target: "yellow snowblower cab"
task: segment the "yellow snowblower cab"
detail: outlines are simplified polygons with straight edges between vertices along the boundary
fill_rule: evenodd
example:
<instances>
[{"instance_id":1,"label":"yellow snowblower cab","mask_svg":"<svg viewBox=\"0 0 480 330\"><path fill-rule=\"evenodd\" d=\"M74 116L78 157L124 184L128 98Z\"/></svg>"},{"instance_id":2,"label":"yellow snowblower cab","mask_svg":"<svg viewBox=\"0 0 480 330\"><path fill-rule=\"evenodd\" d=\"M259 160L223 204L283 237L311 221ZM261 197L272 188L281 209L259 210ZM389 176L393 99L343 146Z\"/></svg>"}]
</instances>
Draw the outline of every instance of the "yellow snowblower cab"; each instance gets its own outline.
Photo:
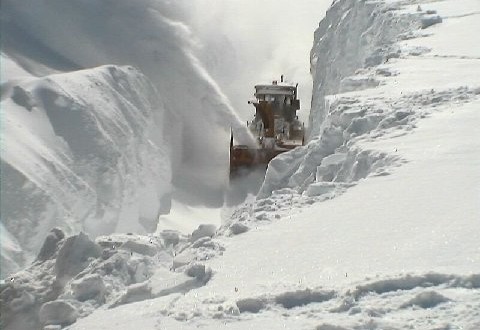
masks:
<instances>
[{"instance_id":1,"label":"yellow snowblower cab","mask_svg":"<svg viewBox=\"0 0 480 330\"><path fill-rule=\"evenodd\" d=\"M304 144L304 125L299 121L296 113L300 108L300 101L297 97L298 84L295 85L285 82L282 74L280 82L274 81L270 84L255 85L255 95L256 100L247 102L254 105L256 110L253 121L247 124L249 129L256 138L258 147L254 149L243 145L234 145L233 135L232 133L230 144L230 178L234 177L243 172L247 172L258 167L262 167L266 168L271 159L279 154Z\"/></svg>"}]
</instances>

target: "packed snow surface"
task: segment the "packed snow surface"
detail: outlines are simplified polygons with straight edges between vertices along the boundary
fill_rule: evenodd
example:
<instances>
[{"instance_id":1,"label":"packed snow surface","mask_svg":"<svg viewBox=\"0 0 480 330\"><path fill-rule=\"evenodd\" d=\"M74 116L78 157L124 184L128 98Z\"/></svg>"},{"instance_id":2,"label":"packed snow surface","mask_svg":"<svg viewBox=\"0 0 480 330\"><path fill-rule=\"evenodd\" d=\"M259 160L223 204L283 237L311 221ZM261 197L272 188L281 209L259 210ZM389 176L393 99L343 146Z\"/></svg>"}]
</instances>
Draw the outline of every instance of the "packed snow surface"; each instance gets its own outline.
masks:
<instances>
[{"instance_id":1,"label":"packed snow surface","mask_svg":"<svg viewBox=\"0 0 480 330\"><path fill-rule=\"evenodd\" d=\"M33 264L14 275L1 285L2 325L7 329L43 328L94 329L315 329L319 330L372 329L480 329L480 132L477 127L480 120L480 47L476 43L480 5L476 0L414 1L367 1L339 0L334 2L316 32L311 58L314 83L310 139L306 146L281 155L270 163L263 185L257 198L229 211L228 221L220 226L200 224L188 235L169 228L167 217L155 234L114 234L92 238L82 233L72 236L59 229L50 230ZM192 207L181 212L201 220L202 211ZM19 250L17 242L8 235L8 246L12 254ZM29 106L24 92L17 99Z\"/></svg>"}]
</instances>

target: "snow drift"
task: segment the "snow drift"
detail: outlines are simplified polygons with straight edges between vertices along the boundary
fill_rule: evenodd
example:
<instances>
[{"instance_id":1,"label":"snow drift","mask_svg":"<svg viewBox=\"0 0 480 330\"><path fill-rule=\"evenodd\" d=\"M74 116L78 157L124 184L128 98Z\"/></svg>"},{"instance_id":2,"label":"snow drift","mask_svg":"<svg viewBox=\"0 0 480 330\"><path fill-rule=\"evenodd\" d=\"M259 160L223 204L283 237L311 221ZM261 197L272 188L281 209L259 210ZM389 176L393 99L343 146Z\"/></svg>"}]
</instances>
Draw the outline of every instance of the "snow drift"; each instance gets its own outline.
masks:
<instances>
[{"instance_id":1,"label":"snow drift","mask_svg":"<svg viewBox=\"0 0 480 330\"><path fill-rule=\"evenodd\" d=\"M2 101L2 138L2 247L8 248L8 244L4 245L3 237L10 236L25 252L23 259L28 259L29 252L37 251L50 228L61 225L68 234L84 230L94 235L116 231L134 231L143 232L155 230L157 214L168 211L168 195L171 190L171 166L163 136L156 130L157 124L163 124L163 106L154 87L146 77L132 67L103 66L98 68L63 74L50 75L46 78L33 78L13 86L8 97ZM21 260L2 250L2 272L6 274L14 268L13 260Z\"/></svg>"},{"instance_id":2,"label":"snow drift","mask_svg":"<svg viewBox=\"0 0 480 330\"><path fill-rule=\"evenodd\" d=\"M23 264L30 253L38 248L43 236L53 226L60 226L69 233L83 229L92 234L120 231L154 230L156 218L160 212L168 212L171 188L188 193L178 194L194 204L221 205L227 176L229 128L233 128L238 139L250 144L250 136L235 114L229 102L196 57L194 37L188 27L177 20L181 9L168 1L33 1L7 1L2 2L2 115L3 119L2 182L2 242L3 274L9 273L16 263ZM105 65L110 66L83 71L78 70Z\"/></svg>"},{"instance_id":3,"label":"snow drift","mask_svg":"<svg viewBox=\"0 0 480 330\"><path fill-rule=\"evenodd\" d=\"M389 5L378 2L340 0L333 3L315 33L315 39L311 54L311 71L313 78L312 104L309 119L309 143L304 147L279 156L270 163L264 183L259 194L260 198L269 196L274 190L289 187L301 193L307 189L310 195L336 189L342 190L344 183L354 182L380 170L387 164L392 164L396 157L385 154L377 155L357 149L355 140L361 139L376 131L400 125L410 125L414 117L411 109L402 104L379 109L372 101L347 96L337 98L335 95L362 90L379 86L382 78L394 76L396 72L379 66L392 59L425 49L401 49L396 42L420 35L423 19L431 15L425 12L407 12L400 14L395 13L402 5L395 2ZM396 103L395 99L385 103Z\"/></svg>"}]
</instances>

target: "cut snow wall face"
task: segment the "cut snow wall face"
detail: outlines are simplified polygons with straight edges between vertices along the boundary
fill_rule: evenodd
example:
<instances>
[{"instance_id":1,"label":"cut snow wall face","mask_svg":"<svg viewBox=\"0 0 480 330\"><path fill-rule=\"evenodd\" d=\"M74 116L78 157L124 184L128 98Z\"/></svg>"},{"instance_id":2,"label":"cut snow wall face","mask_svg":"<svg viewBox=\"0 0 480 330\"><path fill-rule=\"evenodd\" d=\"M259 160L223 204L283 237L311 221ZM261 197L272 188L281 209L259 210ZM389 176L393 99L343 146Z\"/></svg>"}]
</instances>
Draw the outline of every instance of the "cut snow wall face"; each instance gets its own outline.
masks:
<instances>
[{"instance_id":1,"label":"cut snow wall face","mask_svg":"<svg viewBox=\"0 0 480 330\"><path fill-rule=\"evenodd\" d=\"M165 197L170 195L171 167L162 136L158 134L157 127L163 123L163 109L155 88L148 79L132 67L103 66L98 68L56 75L32 80L15 86L10 97L2 100L2 161L1 212L3 236L10 235L25 252L24 259L37 252L45 236L52 227L58 226L70 234L83 230L94 236L116 231L149 232L154 231L159 213L168 211L170 205ZM10 258L7 264L2 264L2 275L7 274L16 266L9 261L18 260L18 256ZM2 257L5 252L2 240Z\"/></svg>"},{"instance_id":2,"label":"cut snow wall face","mask_svg":"<svg viewBox=\"0 0 480 330\"><path fill-rule=\"evenodd\" d=\"M2 176L8 177L2 192L9 202L2 205L2 222L8 235L17 240L12 246L19 246L33 252L51 226L60 225L69 233L83 228L93 234L120 231L154 230L159 212L168 212L170 203L170 183L183 190L192 187L188 192L197 197L187 202L202 204L221 204L227 179L229 133L231 126L238 141L246 144L254 142L249 133L237 117L227 99L196 58L194 36L185 25L174 19L181 18L182 9L168 0L111 1L7 0L2 2L0 17L2 28L2 59L9 59L8 77L2 76L2 109L15 124L3 123L9 130L2 130L4 146L11 153L2 152ZM96 67L106 64L115 66L78 73L79 69ZM137 69L119 69L114 65L131 65ZM32 76L45 78L30 82ZM149 82L137 70L148 76ZM62 72L71 74L51 76ZM13 259L23 262L18 256Z\"/></svg>"},{"instance_id":3,"label":"cut snow wall face","mask_svg":"<svg viewBox=\"0 0 480 330\"><path fill-rule=\"evenodd\" d=\"M337 118L330 118L332 112L341 113L349 107L348 102L357 102L346 99L333 104L328 95L374 87L378 85L377 81L368 77L355 76L357 70L374 67L393 57L400 57L394 45L400 34L420 28L422 23L418 16L395 14L387 3L350 0L340 0L333 3L315 33L315 39L311 54L311 72L313 76L313 87L312 106L309 119L309 143L305 146L278 156L269 165L264 183L258 195L259 198L267 197L275 190L287 187L303 192L309 185L315 182L317 169L321 164L323 158L338 152L342 153L348 151L347 142L352 138L376 129L381 119L374 116L367 116L361 111L351 113L346 112L342 117L343 123L339 123ZM349 131L350 124L354 126L367 126L363 131L352 135Z\"/></svg>"},{"instance_id":4,"label":"cut snow wall face","mask_svg":"<svg viewBox=\"0 0 480 330\"><path fill-rule=\"evenodd\" d=\"M309 135L310 139L317 137L321 134L322 124L327 115L324 98L328 95L346 91L344 86L342 89L342 80L355 74L356 70L379 65L389 58L399 56L392 46L402 32L410 31L422 26L419 18L406 15L396 15L382 2L376 2L349 0L341 0L335 2L327 12L325 18L320 22L319 27L315 32L314 43L311 53L311 71L313 78L313 86L312 105L309 120Z\"/></svg>"},{"instance_id":5,"label":"cut snow wall face","mask_svg":"<svg viewBox=\"0 0 480 330\"><path fill-rule=\"evenodd\" d=\"M227 171L221 172L228 165L228 149L230 126L234 129L236 139L245 144L254 143L243 122L238 119L228 100L214 81L196 58L194 36L186 25L175 19L181 16L182 8L166 0L151 1L143 0L133 2L128 0L111 1L107 0L94 1L30 0L20 2L8 0L2 3L2 23L11 29L6 39L7 53L26 66L34 59L44 66L52 65L46 60L52 58L51 54L57 54L58 62L50 67L57 69L71 65L70 69L84 68L107 64L131 65L137 68L153 82L165 105L167 120L162 128L170 146L174 184L186 189L186 182L194 182L199 191L217 192L224 188L228 175ZM25 34L39 46L34 49L19 44L12 39L26 39ZM207 198L196 202L213 202ZM204 193L199 195L209 197Z\"/></svg>"}]
</instances>

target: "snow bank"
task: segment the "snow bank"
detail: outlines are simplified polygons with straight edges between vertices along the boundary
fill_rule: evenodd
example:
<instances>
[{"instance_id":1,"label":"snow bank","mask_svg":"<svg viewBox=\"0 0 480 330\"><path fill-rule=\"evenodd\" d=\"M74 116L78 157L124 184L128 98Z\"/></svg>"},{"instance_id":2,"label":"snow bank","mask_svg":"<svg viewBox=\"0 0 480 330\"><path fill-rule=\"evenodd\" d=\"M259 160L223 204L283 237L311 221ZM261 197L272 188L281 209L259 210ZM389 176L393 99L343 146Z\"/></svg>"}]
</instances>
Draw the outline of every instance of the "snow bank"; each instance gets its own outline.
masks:
<instances>
[{"instance_id":1,"label":"snow bank","mask_svg":"<svg viewBox=\"0 0 480 330\"><path fill-rule=\"evenodd\" d=\"M316 166L320 165L322 158L328 156L345 143L342 127L336 127L326 122L328 114L332 107L325 96L337 93L341 90L350 91L372 86L371 79L351 78L358 69L380 64L389 57L398 56L391 46L399 33L410 30L411 25L420 23L408 17L401 17L398 23L391 26L391 12L387 10L383 4L371 2L348 0L335 1L315 32L314 45L311 51L311 71L313 78L313 88L312 101L309 119L309 142L307 146L298 150L279 156L270 163L266 176L265 182L259 193L259 197L267 197L273 190L285 187L303 187L315 181ZM343 120L350 122L362 112L344 116ZM297 171L305 173L299 181ZM349 108L347 104L345 111Z\"/></svg>"},{"instance_id":2,"label":"snow bank","mask_svg":"<svg viewBox=\"0 0 480 330\"><path fill-rule=\"evenodd\" d=\"M345 186L371 175L389 175L387 168L400 164L403 160L393 153L379 153L359 147L355 141L377 138L397 129L411 130L416 120L425 115L420 107L452 102L464 97L468 99L475 97L476 92L462 87L438 91L432 89L428 93L412 88L411 94L404 93L400 98L384 96L368 98L357 95L362 91L379 89L386 84L386 80L399 74L388 63L398 58L423 55L431 50L423 46L412 47L399 44L403 40L424 35L422 22L431 15L431 11L406 11L401 2L371 2L347 0L335 1L316 31L314 44L311 54L311 69L314 85L309 123L309 141L306 146L281 155L270 162L264 183L257 198L269 197L273 191L287 187L310 196L326 195L331 197L337 195ZM335 164L326 164L327 159L334 159Z\"/></svg>"},{"instance_id":3,"label":"snow bank","mask_svg":"<svg viewBox=\"0 0 480 330\"><path fill-rule=\"evenodd\" d=\"M372 2L341 0L335 2L327 12L325 18L320 22L319 27L315 32L314 45L311 51L311 71L314 82L313 86L312 105L309 120L310 139L321 134L322 124L327 115L324 98L326 95L335 94L339 91L343 80L354 74L356 70L371 64L377 65L383 62L389 51L387 44L397 37L399 28L405 31L409 28L400 22L392 27L386 28L390 23L390 17L391 13L384 9L382 5Z\"/></svg>"},{"instance_id":4,"label":"snow bank","mask_svg":"<svg viewBox=\"0 0 480 330\"><path fill-rule=\"evenodd\" d=\"M205 285L212 277L212 270L204 265L204 260L221 253L222 247L209 238L199 239L193 243L190 235L176 235L176 246L171 245L172 231L166 231L159 237L150 235L118 234L97 237L94 241L82 232L77 235L66 237L64 231L54 227L47 237L39 254L34 262L24 270L13 274L8 282L2 282L0 286L0 298L2 302L2 312L0 321L5 329L37 329L41 326L66 326L87 315L101 306L112 308L123 305L173 294L184 293ZM175 261L175 255L186 256L190 256L181 264Z\"/></svg>"},{"instance_id":5,"label":"snow bank","mask_svg":"<svg viewBox=\"0 0 480 330\"><path fill-rule=\"evenodd\" d=\"M103 66L99 68L49 76L21 82L13 87L10 95L2 100L2 237L13 236L22 250L24 260L31 259L31 255L39 250L44 238L52 227L60 227L69 234L82 230L94 235L119 231L149 232L155 229L158 214L168 211L169 205L166 200L170 191L171 172L168 154L162 133L157 131L158 124L162 126L164 109L155 88L146 77L132 67ZM12 259L2 264L2 275L9 274L15 267L15 263L23 261L13 253L19 253L2 239L2 256Z\"/></svg>"},{"instance_id":6,"label":"snow bank","mask_svg":"<svg viewBox=\"0 0 480 330\"><path fill-rule=\"evenodd\" d=\"M70 303L60 300L55 301L44 304L40 310L40 322L45 325L55 325L66 326L71 324L75 322L78 316L76 309Z\"/></svg>"},{"instance_id":7,"label":"snow bank","mask_svg":"<svg viewBox=\"0 0 480 330\"><path fill-rule=\"evenodd\" d=\"M172 146L171 154L174 183L181 188L194 181L200 192L205 189L214 194L223 187L227 175L218 175L219 170L228 162L228 135L232 126L238 139L248 144L253 142L243 123L237 117L229 101L196 57L194 36L187 26L178 20L181 16L181 7L166 0L117 1L113 4L107 0L93 2L76 0L67 3L60 1L31 1L7 1L3 4L2 17L9 29L5 43L10 53L15 54L22 50L22 55L14 58L21 63L25 63L24 58L44 62L51 58L50 53L55 54L78 67L91 67L109 63L134 66L148 76L158 90L167 111L167 119L159 129L164 130L169 134L168 144ZM24 34L44 46L49 51L38 55L38 50L17 45L14 39L26 40ZM212 200L204 193L207 202L218 203L218 195Z\"/></svg>"},{"instance_id":8,"label":"snow bank","mask_svg":"<svg viewBox=\"0 0 480 330\"><path fill-rule=\"evenodd\" d=\"M2 110L4 114L2 166L2 236L9 239L9 253L2 253L4 275L31 259L48 231L55 226L60 226L69 234L81 229L91 234L155 231L158 214L169 212L171 183L184 203L221 206L227 180L228 149L230 126L239 141L246 144L254 142L243 123L237 117L228 100L197 58L195 38L187 26L180 22L182 7L167 0L115 1L18 1L2 2ZM80 69L109 65L88 71Z\"/></svg>"}]
</instances>

